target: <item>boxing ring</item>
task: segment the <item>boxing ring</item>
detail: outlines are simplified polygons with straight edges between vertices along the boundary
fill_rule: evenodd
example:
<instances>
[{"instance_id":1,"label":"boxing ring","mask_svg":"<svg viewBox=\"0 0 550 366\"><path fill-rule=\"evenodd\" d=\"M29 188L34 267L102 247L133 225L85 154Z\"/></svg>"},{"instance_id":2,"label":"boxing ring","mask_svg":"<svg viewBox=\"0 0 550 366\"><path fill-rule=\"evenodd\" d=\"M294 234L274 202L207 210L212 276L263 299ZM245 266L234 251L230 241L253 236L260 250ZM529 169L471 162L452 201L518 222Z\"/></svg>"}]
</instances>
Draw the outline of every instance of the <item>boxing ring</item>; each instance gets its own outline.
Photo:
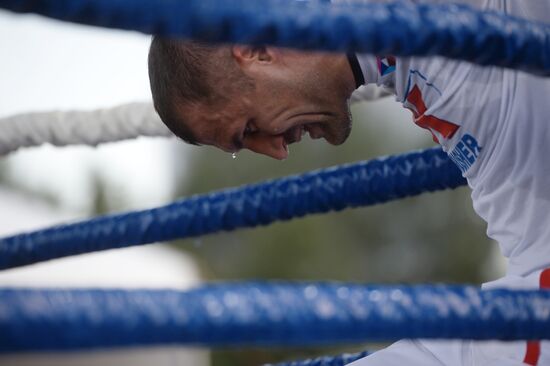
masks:
<instances>
[{"instance_id":1,"label":"boxing ring","mask_svg":"<svg viewBox=\"0 0 550 366\"><path fill-rule=\"evenodd\" d=\"M343 283L246 282L208 285L187 291L151 290L0 289L0 352L67 351L83 349L165 344L194 344L212 346L289 346L418 338L526 340L550 338L550 292L542 290L483 290L470 286L373 286ZM228 0L40 0L0 0L0 8L22 13L33 13L71 22L208 41L267 44L308 49L339 50L398 55L438 55L488 65L514 68L542 76L550 76L550 26L490 12L480 12L464 6L391 3L370 3L366 1ZM457 168L439 148L361 162L192 197L153 209L109 215L0 239L0 270L67 256L258 226L309 215L377 204L426 192L454 188L467 184ZM38 113L8 117L0 125L0 153L5 154L22 147L49 143L57 145L82 144L93 145L141 136L165 136L169 135L149 104L134 104L96 112ZM284 365L307 366L344 365L367 355L363 353L295 362Z\"/></svg>"}]
</instances>

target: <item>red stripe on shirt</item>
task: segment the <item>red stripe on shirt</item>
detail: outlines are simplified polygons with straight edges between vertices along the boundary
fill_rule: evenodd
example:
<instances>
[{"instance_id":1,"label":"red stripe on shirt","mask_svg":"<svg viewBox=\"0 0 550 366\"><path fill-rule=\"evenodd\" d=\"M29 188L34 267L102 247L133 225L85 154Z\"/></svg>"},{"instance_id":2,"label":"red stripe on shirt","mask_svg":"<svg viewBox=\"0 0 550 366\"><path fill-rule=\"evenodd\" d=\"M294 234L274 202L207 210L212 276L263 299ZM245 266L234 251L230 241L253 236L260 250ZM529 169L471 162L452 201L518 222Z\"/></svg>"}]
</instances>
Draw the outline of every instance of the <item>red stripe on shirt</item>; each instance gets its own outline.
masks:
<instances>
[{"instance_id":1,"label":"red stripe on shirt","mask_svg":"<svg viewBox=\"0 0 550 366\"><path fill-rule=\"evenodd\" d=\"M540 355L540 341L529 341L527 342L526 353L523 362L529 365L535 366L539 363L538 362Z\"/></svg>"},{"instance_id":2,"label":"red stripe on shirt","mask_svg":"<svg viewBox=\"0 0 550 366\"><path fill-rule=\"evenodd\" d=\"M523 363L534 366L538 365L538 363L540 356L540 341L528 341L527 344L526 352ZM539 284L541 289L550 289L550 268L542 271L539 280Z\"/></svg>"},{"instance_id":3,"label":"red stripe on shirt","mask_svg":"<svg viewBox=\"0 0 550 366\"><path fill-rule=\"evenodd\" d=\"M451 138L459 128L459 126L453 123L436 117L432 115L426 115L427 108L423 99L421 91L417 85L415 85L408 94L407 100L415 109L410 108L413 113L415 123L421 127L429 130L432 134L434 142L439 143L439 141L433 131L436 131L447 139Z\"/></svg>"}]
</instances>

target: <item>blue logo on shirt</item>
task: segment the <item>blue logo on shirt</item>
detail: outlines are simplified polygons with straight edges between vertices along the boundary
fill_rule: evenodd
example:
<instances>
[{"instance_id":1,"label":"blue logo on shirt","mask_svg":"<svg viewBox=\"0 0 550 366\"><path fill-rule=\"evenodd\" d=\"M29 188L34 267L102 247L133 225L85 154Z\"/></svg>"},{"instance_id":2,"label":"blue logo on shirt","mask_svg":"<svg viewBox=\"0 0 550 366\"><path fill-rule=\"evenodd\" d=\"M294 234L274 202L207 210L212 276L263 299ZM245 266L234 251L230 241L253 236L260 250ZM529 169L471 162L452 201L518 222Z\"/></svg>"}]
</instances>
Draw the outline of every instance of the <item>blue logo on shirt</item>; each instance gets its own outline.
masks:
<instances>
[{"instance_id":1,"label":"blue logo on shirt","mask_svg":"<svg viewBox=\"0 0 550 366\"><path fill-rule=\"evenodd\" d=\"M465 134L449 155L451 159L459 168L463 174L474 164L478 157L480 152L482 149L475 138L469 134Z\"/></svg>"}]
</instances>

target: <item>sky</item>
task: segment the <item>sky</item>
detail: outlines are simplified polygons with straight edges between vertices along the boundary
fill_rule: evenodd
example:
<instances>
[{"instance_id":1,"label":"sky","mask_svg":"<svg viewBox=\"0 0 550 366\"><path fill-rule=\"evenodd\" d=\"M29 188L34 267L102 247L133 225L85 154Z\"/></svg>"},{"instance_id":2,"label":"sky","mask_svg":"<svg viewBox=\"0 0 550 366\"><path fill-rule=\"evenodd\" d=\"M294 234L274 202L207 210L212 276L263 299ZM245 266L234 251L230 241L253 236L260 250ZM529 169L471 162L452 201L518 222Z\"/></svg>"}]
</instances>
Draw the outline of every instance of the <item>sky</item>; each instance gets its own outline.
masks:
<instances>
[{"instance_id":1,"label":"sky","mask_svg":"<svg viewBox=\"0 0 550 366\"><path fill-rule=\"evenodd\" d=\"M147 56L149 37L136 33L102 29L59 22L31 15L15 15L0 10L0 48L2 52L0 59L0 117L26 112L77 109L93 109L113 106L127 102L151 100L147 72ZM105 145L99 148L80 147L58 148L49 147L28 149L10 155L7 159L10 173L17 185L35 190L41 189L58 198L63 206L74 211L86 211L90 203L92 174L100 175L119 190L128 208L144 207L163 203L171 197L173 182L171 168L175 162L171 152L175 140L159 138L141 138L136 140ZM184 164L186 159L182 157L179 163Z\"/></svg>"}]
</instances>

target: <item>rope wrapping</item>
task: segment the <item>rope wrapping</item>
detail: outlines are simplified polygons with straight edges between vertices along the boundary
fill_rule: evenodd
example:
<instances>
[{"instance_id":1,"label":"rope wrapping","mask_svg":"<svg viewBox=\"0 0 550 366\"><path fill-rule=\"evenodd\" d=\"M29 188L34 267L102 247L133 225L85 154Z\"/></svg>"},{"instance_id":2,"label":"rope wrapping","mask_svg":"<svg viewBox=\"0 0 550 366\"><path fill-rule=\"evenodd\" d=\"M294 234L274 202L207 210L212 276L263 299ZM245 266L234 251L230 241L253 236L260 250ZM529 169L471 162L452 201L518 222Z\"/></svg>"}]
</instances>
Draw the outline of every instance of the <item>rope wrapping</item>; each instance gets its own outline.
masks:
<instances>
[{"instance_id":1,"label":"rope wrapping","mask_svg":"<svg viewBox=\"0 0 550 366\"><path fill-rule=\"evenodd\" d=\"M111 108L88 111L78 111L27 113L0 119L0 156L16 150L21 147L29 147L48 143L58 146L77 144L83 144L93 146L103 143L136 138L142 136L171 136L170 132L164 125L156 113L151 103L130 103Z\"/></svg>"},{"instance_id":2,"label":"rope wrapping","mask_svg":"<svg viewBox=\"0 0 550 366\"><path fill-rule=\"evenodd\" d=\"M351 354L344 354L337 356L324 356L313 359L311 359L300 361L295 361L283 363L273 364L267 364L263 366L343 366L369 355L369 352L362 352Z\"/></svg>"},{"instance_id":3,"label":"rope wrapping","mask_svg":"<svg viewBox=\"0 0 550 366\"><path fill-rule=\"evenodd\" d=\"M59 226L0 239L0 269L4 269L77 254L198 236L225 230L266 225L279 220L288 220L310 214L341 210L345 208L372 205L422 193L457 187L467 183L456 166L441 149L429 149L326 169L237 188L224 190L208 194L195 196L153 209L98 217L87 221Z\"/></svg>"},{"instance_id":4,"label":"rope wrapping","mask_svg":"<svg viewBox=\"0 0 550 366\"><path fill-rule=\"evenodd\" d=\"M475 62L480 64L504 66L550 76L550 26L541 23L531 22L490 11L482 12L463 5L449 4L417 4L399 1L389 3L348 1L337 1L333 3L326 1L269 0L258 1L242 0L49 0L0 0L0 7L14 12L39 14L61 20L104 27L139 31L145 33L196 39L213 42L226 42L273 45L306 49L340 50L377 54L392 54L396 56L420 56L437 55Z\"/></svg>"},{"instance_id":5,"label":"rope wrapping","mask_svg":"<svg viewBox=\"0 0 550 366\"><path fill-rule=\"evenodd\" d=\"M418 286L411 287L399 286L387 287L329 283L288 284L284 283L234 283L221 285L209 285L185 292L166 290L118 290L0 289L0 352L67 350L161 344L193 344L214 346L273 345L288 346L412 338L489 339L511 340L518 339L550 339L550 291L522 291L494 290L482 291L474 287Z\"/></svg>"}]
</instances>

